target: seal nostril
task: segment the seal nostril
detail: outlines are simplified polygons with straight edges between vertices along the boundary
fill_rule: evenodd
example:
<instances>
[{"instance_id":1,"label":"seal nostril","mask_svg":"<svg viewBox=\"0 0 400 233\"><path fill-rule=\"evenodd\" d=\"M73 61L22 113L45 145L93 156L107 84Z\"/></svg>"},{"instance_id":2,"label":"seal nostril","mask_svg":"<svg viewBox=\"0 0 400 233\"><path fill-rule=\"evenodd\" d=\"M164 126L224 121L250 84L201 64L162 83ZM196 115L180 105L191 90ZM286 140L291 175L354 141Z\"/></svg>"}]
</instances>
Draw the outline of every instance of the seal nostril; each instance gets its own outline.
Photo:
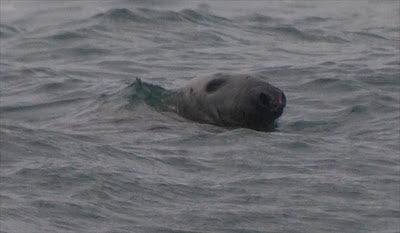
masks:
<instances>
[{"instance_id":1,"label":"seal nostril","mask_svg":"<svg viewBox=\"0 0 400 233\"><path fill-rule=\"evenodd\" d=\"M268 105L270 101L270 97L264 93L260 93L259 97L260 101L263 105Z\"/></svg>"}]
</instances>

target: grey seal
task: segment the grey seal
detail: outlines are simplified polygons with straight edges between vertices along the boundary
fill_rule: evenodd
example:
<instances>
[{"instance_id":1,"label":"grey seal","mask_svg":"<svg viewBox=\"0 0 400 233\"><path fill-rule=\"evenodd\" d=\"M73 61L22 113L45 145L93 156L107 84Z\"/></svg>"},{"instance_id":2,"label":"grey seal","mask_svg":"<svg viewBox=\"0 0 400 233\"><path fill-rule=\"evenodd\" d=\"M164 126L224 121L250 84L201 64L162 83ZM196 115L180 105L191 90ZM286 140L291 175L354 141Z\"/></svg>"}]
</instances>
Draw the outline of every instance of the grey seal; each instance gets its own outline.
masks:
<instances>
[{"instance_id":1,"label":"grey seal","mask_svg":"<svg viewBox=\"0 0 400 233\"><path fill-rule=\"evenodd\" d=\"M250 75L240 74L217 73L210 75L197 77L189 81L185 87L173 91L167 92L163 95L163 102L168 106L168 110L175 112L185 118L198 122L212 124L219 126L230 127L241 127L259 130L272 123L282 115L286 102L286 97L282 90L273 86L261 78Z\"/></svg>"}]
</instances>

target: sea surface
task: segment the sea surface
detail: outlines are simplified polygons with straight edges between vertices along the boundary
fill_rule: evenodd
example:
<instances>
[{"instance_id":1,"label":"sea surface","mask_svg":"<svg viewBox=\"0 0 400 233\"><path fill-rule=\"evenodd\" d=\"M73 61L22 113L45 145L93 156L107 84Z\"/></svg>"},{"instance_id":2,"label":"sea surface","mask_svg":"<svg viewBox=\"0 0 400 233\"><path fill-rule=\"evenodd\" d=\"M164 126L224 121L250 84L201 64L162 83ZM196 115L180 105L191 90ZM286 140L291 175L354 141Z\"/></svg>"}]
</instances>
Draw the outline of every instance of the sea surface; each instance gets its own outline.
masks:
<instances>
[{"instance_id":1,"label":"sea surface","mask_svg":"<svg viewBox=\"0 0 400 233\"><path fill-rule=\"evenodd\" d=\"M218 1L140 0L76 1L0 0L0 147L1 151L0 180L0 232L91 232L101 233L146 232L305 232L400 232L400 1L335 0L317 1ZM192 122L173 113L162 112L146 104L130 85L138 78L157 87L172 89L180 88L193 77L218 72L240 72L259 76L286 93L287 105L274 130L258 131L241 128L226 128Z\"/></svg>"}]
</instances>

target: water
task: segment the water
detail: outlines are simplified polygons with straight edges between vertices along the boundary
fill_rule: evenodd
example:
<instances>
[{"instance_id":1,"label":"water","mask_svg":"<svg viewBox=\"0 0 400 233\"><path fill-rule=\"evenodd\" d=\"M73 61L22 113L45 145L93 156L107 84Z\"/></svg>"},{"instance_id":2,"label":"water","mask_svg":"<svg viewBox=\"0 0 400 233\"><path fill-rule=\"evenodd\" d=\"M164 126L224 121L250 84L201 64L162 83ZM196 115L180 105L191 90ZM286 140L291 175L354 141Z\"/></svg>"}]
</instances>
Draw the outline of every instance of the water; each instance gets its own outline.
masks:
<instances>
[{"instance_id":1,"label":"water","mask_svg":"<svg viewBox=\"0 0 400 233\"><path fill-rule=\"evenodd\" d=\"M141 1L114 0L108 1L1 1L0 48L1 68L0 131L1 153L0 232L398 232L400 223L400 167L399 146L400 112L399 1L181 1ZM228 129L189 121L172 113L162 112L144 103L143 99L134 95L131 84L138 77L147 83L167 89L180 88L192 77L216 72L240 72L258 75L284 91L287 97L285 112L272 132L263 132L246 129Z\"/></svg>"}]
</instances>

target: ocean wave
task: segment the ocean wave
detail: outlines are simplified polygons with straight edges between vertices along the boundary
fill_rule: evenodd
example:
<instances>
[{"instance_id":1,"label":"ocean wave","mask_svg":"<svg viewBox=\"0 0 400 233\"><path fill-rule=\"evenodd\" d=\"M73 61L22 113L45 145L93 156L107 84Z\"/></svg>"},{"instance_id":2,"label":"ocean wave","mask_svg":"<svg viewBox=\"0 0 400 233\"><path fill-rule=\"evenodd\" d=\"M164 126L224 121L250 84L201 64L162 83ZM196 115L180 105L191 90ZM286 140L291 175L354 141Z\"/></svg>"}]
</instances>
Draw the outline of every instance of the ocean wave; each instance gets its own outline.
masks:
<instances>
[{"instance_id":1,"label":"ocean wave","mask_svg":"<svg viewBox=\"0 0 400 233\"><path fill-rule=\"evenodd\" d=\"M76 31L67 31L65 32L60 32L54 35L47 37L50 39L59 41L72 40L76 40L83 39L86 37Z\"/></svg>"},{"instance_id":2,"label":"ocean wave","mask_svg":"<svg viewBox=\"0 0 400 233\"><path fill-rule=\"evenodd\" d=\"M261 24L270 23L276 21L278 19L270 16L260 14L258 13L254 13L256 14L247 15L234 18L234 21L240 23L246 22L257 23L263 23Z\"/></svg>"},{"instance_id":3,"label":"ocean wave","mask_svg":"<svg viewBox=\"0 0 400 233\"><path fill-rule=\"evenodd\" d=\"M71 99L67 99L52 101L48 102L19 104L15 103L12 105L4 105L0 106L0 110L3 114L7 112L19 111L30 110L37 110L44 109L52 107L56 108L62 106L64 107L70 104L73 104L81 101L86 99L84 98L73 98Z\"/></svg>"},{"instance_id":4,"label":"ocean wave","mask_svg":"<svg viewBox=\"0 0 400 233\"><path fill-rule=\"evenodd\" d=\"M317 121L307 120L301 120L290 123L288 126L293 132L314 132L312 133L319 132L329 132L334 131L339 127L343 124L342 123L338 121L332 121L332 120L328 122L324 120Z\"/></svg>"},{"instance_id":5,"label":"ocean wave","mask_svg":"<svg viewBox=\"0 0 400 233\"><path fill-rule=\"evenodd\" d=\"M18 28L11 26L3 24L0 24L0 39L5 39L13 36L21 32L20 31Z\"/></svg>"},{"instance_id":6,"label":"ocean wave","mask_svg":"<svg viewBox=\"0 0 400 233\"><path fill-rule=\"evenodd\" d=\"M321 22L325 22L331 19L332 18L327 18L315 16L310 16L312 17L307 17L301 20L307 23L312 23L319 22L317 23Z\"/></svg>"},{"instance_id":7,"label":"ocean wave","mask_svg":"<svg viewBox=\"0 0 400 233\"><path fill-rule=\"evenodd\" d=\"M373 39L376 40L383 40L387 41L390 40L385 37L380 35L379 35L375 33L367 32L361 32L353 31L355 32L344 31L343 33L347 36L353 39L362 40L360 39L367 40Z\"/></svg>"},{"instance_id":8,"label":"ocean wave","mask_svg":"<svg viewBox=\"0 0 400 233\"><path fill-rule=\"evenodd\" d=\"M323 36L324 32L318 31L303 31L293 26L277 26L279 27L274 27L268 28L268 30L285 36L292 37L293 39L306 41L313 42L319 42L336 43L340 44L345 43L351 42L349 41L336 35L324 35Z\"/></svg>"},{"instance_id":9,"label":"ocean wave","mask_svg":"<svg viewBox=\"0 0 400 233\"><path fill-rule=\"evenodd\" d=\"M360 84L353 80L344 80L340 78L334 77L330 78L326 77L322 78L318 78L314 80L311 80L301 85L301 86L304 90L313 91L319 91L324 90L323 94L333 93L331 94L344 93L348 93L357 91L362 89L362 86Z\"/></svg>"},{"instance_id":10,"label":"ocean wave","mask_svg":"<svg viewBox=\"0 0 400 233\"><path fill-rule=\"evenodd\" d=\"M96 14L93 18L100 18L105 20L118 21L133 22L151 24L160 24L160 23L164 25L168 23L188 23L193 24L207 25L211 23L216 24L222 24L231 22L230 20L216 15L199 10L187 9L182 10L177 12L173 11L167 11L155 10L147 8L139 8L133 11L126 8L118 8L109 10L103 13Z\"/></svg>"}]
</instances>

